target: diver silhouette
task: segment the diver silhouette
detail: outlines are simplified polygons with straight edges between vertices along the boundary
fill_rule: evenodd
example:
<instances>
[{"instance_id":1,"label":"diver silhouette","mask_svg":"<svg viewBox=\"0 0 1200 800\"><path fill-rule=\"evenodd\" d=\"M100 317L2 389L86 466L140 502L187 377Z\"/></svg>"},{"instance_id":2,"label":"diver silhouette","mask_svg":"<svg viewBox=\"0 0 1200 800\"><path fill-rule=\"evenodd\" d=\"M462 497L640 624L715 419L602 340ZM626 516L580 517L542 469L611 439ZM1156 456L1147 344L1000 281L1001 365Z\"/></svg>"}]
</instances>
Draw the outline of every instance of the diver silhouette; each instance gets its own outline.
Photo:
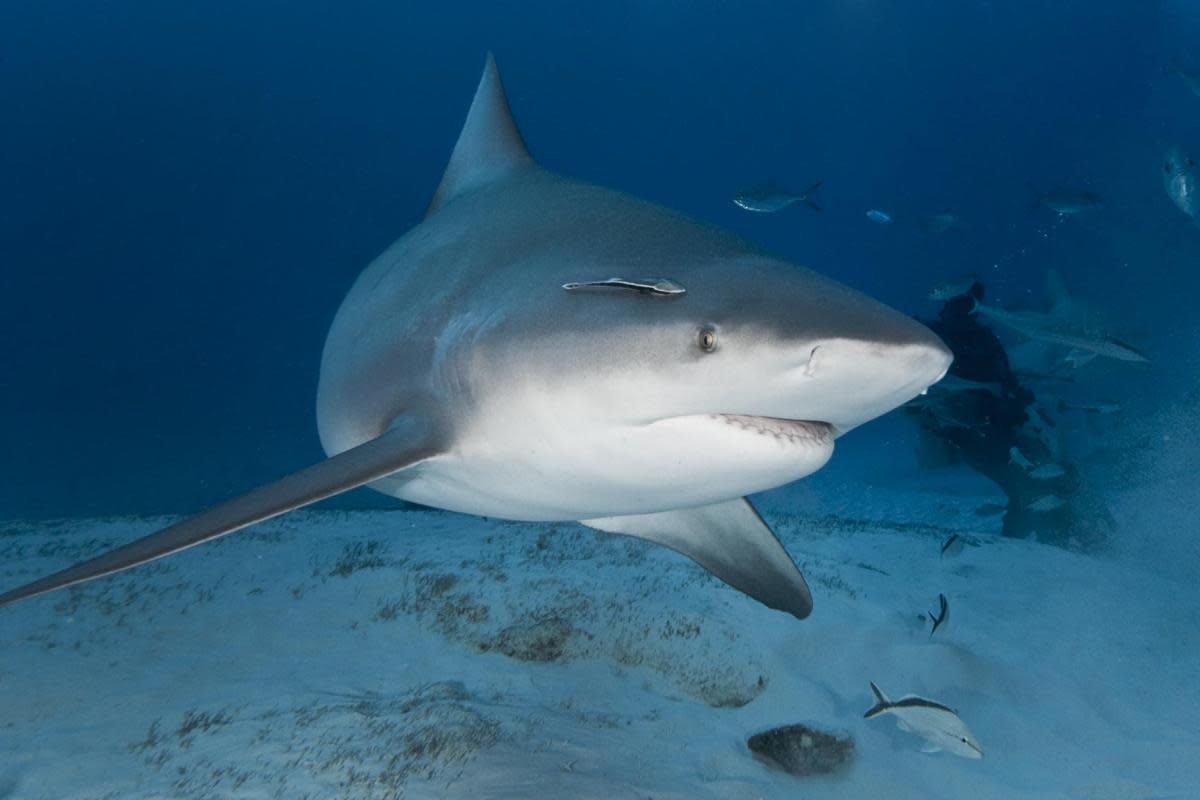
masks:
<instances>
[{"instance_id":1,"label":"diver silhouette","mask_svg":"<svg viewBox=\"0 0 1200 800\"><path fill-rule=\"evenodd\" d=\"M1035 394L1020 381L998 336L973 313L975 302L984 300L985 286L976 280L965 293L946 300L936 320L923 320L955 354L949 375L971 382L931 393L931 398L907 407L917 417L923 431L939 443L947 457L962 461L997 484L1009 500L1003 522L1003 535L1022 539L1036 533L1039 539L1065 543L1072 531L1071 505L1065 501L1078 487L1078 473L1071 465L1063 464L1062 474L1048 480L1032 478L1030 465L1054 462L1054 451L1044 432L1057 423L1038 406Z\"/></svg>"}]
</instances>

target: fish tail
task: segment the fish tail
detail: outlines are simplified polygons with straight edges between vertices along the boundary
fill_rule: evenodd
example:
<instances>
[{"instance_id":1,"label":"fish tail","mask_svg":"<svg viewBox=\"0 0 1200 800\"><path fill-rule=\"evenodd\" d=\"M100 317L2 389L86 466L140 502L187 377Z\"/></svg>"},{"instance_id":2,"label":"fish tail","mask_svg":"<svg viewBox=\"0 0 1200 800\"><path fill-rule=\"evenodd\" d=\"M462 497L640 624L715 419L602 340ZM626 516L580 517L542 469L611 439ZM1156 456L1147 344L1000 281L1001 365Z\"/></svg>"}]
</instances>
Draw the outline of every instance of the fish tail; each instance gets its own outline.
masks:
<instances>
[{"instance_id":1,"label":"fish tail","mask_svg":"<svg viewBox=\"0 0 1200 800\"><path fill-rule=\"evenodd\" d=\"M873 682L869 682L872 691L876 699L876 703L864 714L864 719L870 719L886 711L890 706L890 702L882 692Z\"/></svg>"}]
</instances>

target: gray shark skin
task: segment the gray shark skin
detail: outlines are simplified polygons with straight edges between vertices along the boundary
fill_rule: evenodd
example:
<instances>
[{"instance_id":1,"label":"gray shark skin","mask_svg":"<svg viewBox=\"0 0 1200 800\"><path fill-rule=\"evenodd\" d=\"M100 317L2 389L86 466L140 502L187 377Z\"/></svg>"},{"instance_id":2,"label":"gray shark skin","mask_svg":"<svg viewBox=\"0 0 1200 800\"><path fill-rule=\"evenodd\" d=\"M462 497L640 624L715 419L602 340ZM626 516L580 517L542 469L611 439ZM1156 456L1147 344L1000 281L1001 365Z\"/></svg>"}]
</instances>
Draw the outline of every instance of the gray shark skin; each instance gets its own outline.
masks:
<instances>
[{"instance_id":1,"label":"gray shark skin","mask_svg":"<svg viewBox=\"0 0 1200 800\"><path fill-rule=\"evenodd\" d=\"M0 605L123 570L361 485L440 509L518 520L576 520L602 530L645 538L682 552L729 584L771 607L804 618L813 604L801 572L744 495L781 485L819 470L831 455L836 437L910 399L944 376L952 356L924 326L844 286L781 260L726 232L621 193L571 180L542 169L530 156L509 110L495 63L490 54L467 119L425 219L369 265L353 285L334 319L323 351L316 418L327 460L79 565L1 595Z\"/></svg>"}]
</instances>

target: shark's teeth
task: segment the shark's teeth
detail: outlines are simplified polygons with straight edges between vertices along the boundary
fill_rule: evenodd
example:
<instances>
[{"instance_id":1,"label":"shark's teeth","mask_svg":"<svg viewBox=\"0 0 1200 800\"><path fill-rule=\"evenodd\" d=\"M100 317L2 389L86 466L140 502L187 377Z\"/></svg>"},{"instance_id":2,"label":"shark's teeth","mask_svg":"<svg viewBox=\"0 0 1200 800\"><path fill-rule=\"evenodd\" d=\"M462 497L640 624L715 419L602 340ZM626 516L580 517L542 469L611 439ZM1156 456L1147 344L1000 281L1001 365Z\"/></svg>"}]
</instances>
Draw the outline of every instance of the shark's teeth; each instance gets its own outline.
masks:
<instances>
[{"instance_id":1,"label":"shark's teeth","mask_svg":"<svg viewBox=\"0 0 1200 800\"><path fill-rule=\"evenodd\" d=\"M710 416L746 431L772 437L781 442L804 443L823 445L833 440L833 429L828 423L785 419L772 417L718 413Z\"/></svg>"}]
</instances>

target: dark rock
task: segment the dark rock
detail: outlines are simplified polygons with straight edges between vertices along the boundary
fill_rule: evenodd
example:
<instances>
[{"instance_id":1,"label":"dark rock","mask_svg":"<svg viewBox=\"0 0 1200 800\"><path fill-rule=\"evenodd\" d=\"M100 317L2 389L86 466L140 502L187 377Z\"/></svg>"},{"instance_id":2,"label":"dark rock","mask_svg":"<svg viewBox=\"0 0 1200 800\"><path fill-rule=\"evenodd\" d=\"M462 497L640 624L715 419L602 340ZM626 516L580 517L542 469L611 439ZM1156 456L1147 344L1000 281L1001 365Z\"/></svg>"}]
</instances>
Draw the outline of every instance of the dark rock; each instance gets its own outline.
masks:
<instances>
[{"instance_id":1,"label":"dark rock","mask_svg":"<svg viewBox=\"0 0 1200 800\"><path fill-rule=\"evenodd\" d=\"M770 765L797 776L819 775L833 772L851 759L854 749L853 737L842 738L798 723L773 729L753 735L748 740L749 749L761 760Z\"/></svg>"}]
</instances>

